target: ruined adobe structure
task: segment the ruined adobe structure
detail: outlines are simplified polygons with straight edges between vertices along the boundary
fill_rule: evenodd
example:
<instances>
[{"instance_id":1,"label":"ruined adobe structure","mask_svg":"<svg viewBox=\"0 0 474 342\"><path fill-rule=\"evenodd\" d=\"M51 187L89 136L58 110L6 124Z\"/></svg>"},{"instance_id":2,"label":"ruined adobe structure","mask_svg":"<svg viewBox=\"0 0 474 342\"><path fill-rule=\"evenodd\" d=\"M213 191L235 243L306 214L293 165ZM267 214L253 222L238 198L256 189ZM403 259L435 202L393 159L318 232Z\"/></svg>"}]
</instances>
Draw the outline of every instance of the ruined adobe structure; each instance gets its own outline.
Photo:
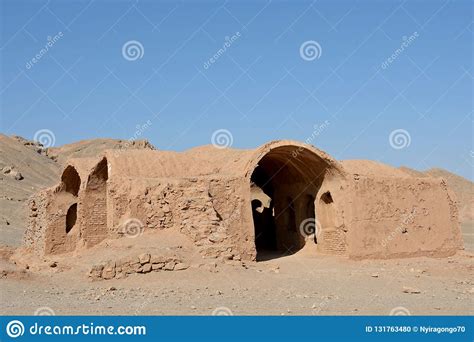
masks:
<instances>
[{"instance_id":1,"label":"ruined adobe structure","mask_svg":"<svg viewBox=\"0 0 474 342\"><path fill-rule=\"evenodd\" d=\"M273 250L288 254L302 250L317 253L344 255L354 258L385 258L415 256L444 256L453 254L463 246L454 195L441 178L417 178L390 167L372 162L359 163L338 161L312 146L292 141L274 141L253 150L219 149L212 146L199 147L183 152L148 150L108 150L99 158L81 158L70 160L64 170L57 186L38 193L29 200L30 221L25 237L26 245L40 255L60 254L94 246L104 240L142 233L152 234L164 229L174 229L190 238L203 257L219 257L230 254L244 260L255 260L258 254L267 250Z\"/></svg>"}]
</instances>

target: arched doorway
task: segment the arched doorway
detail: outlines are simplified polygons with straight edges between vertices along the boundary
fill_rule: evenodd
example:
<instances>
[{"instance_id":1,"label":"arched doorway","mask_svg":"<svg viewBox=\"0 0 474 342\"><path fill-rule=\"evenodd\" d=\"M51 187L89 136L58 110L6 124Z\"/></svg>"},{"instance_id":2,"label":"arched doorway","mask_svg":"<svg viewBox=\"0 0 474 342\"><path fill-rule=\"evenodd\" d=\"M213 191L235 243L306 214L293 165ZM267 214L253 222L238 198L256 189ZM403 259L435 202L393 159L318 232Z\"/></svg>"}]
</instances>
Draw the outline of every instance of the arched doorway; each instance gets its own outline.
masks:
<instances>
[{"instance_id":1,"label":"arched doorway","mask_svg":"<svg viewBox=\"0 0 474 342\"><path fill-rule=\"evenodd\" d=\"M77 219L77 206L81 182L81 179L75 167L69 164L64 170L61 176L61 182L55 191L55 195L51 199L48 205L48 211L53 214L55 219L50 222L46 231L45 242L45 254L53 254L69 252L74 250L79 239L79 229L75 228Z\"/></svg>"},{"instance_id":2,"label":"arched doorway","mask_svg":"<svg viewBox=\"0 0 474 342\"><path fill-rule=\"evenodd\" d=\"M74 167L70 165L65 168L65 169L61 177L61 190L69 193L77 197L78 195L79 190L81 181L78 173Z\"/></svg>"},{"instance_id":3,"label":"arched doorway","mask_svg":"<svg viewBox=\"0 0 474 342\"><path fill-rule=\"evenodd\" d=\"M67 234L73 229L76 224L77 218L77 203L74 203L74 204L70 206L67 212L66 217L66 234Z\"/></svg>"},{"instance_id":4,"label":"arched doorway","mask_svg":"<svg viewBox=\"0 0 474 342\"><path fill-rule=\"evenodd\" d=\"M314 244L318 242L314 230L316 223L315 199L330 166L328 162L310 150L305 148L290 145L273 148L259 159L250 177L251 188L252 211L255 236L255 244L257 255L257 260L263 260L292 254L300 250L308 243ZM259 193L264 193L269 199L269 203L264 206L261 200Z\"/></svg>"}]
</instances>

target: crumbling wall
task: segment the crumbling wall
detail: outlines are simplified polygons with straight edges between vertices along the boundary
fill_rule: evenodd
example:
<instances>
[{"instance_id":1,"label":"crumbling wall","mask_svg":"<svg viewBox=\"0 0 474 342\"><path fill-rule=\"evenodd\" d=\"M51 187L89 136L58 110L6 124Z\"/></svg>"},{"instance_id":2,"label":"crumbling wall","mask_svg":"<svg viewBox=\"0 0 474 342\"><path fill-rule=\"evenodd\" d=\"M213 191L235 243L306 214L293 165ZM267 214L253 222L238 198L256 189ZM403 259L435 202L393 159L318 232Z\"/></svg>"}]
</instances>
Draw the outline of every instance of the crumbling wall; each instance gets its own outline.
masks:
<instances>
[{"instance_id":1,"label":"crumbling wall","mask_svg":"<svg viewBox=\"0 0 474 342\"><path fill-rule=\"evenodd\" d=\"M355 175L347 192L346 219L350 228L348 236L349 256L353 258L386 258L424 256L444 256L453 254L462 247L462 243L454 194L448 189L444 180L440 179L419 178L369 177Z\"/></svg>"},{"instance_id":2,"label":"crumbling wall","mask_svg":"<svg viewBox=\"0 0 474 342\"><path fill-rule=\"evenodd\" d=\"M49 189L47 190L43 190L34 194L28 199L27 206L29 212L27 228L23 237L23 241L26 247L32 249L37 254L43 254L45 249L45 233L48 226L49 216L46 210L49 199L53 190Z\"/></svg>"},{"instance_id":3,"label":"crumbling wall","mask_svg":"<svg viewBox=\"0 0 474 342\"><path fill-rule=\"evenodd\" d=\"M65 192L60 192L49 198L46 210L48 228L45 232L45 241L44 250L45 254L58 254L73 251L75 248L80 236L80 231L78 227L70 227L70 231L66 231L67 223L67 218L68 210L76 205L78 200L77 197Z\"/></svg>"},{"instance_id":4,"label":"crumbling wall","mask_svg":"<svg viewBox=\"0 0 474 342\"><path fill-rule=\"evenodd\" d=\"M454 195L442 179L389 176L364 175L354 172L350 174L324 153L301 147L294 151L292 144L282 142L263 146L257 153L224 151L218 154L197 148L189 166L183 162L190 156L174 153L128 153L124 156L120 155L110 165L106 159L79 160L67 167L58 186L38 193L29 200L30 222L24 241L38 252L49 254L73 251L81 241L88 248L107 238L118 237L133 237L147 230L158 229L173 229L189 237L203 257L242 260L256 260L255 233L251 203L252 199L251 183L255 169L261 165L274 183L272 193L277 229L284 229L285 233L279 235L280 250L296 245L314 246L315 251L332 254L345 254L355 258L382 258L427 255L440 256L454 254L462 245ZM161 162L145 163L146 158L159 157ZM287 173L280 173L283 166ZM311 237L315 229L316 236Z\"/></svg>"},{"instance_id":5,"label":"crumbling wall","mask_svg":"<svg viewBox=\"0 0 474 342\"><path fill-rule=\"evenodd\" d=\"M242 228L240 224L242 217L242 210L244 203L240 189L241 185L239 179L215 179L206 177L183 179L129 179L117 177L109 182L109 195L110 207L113 211L110 220L112 224L110 228L110 234L117 237L124 236L133 237L147 229L164 229L175 228L192 239L202 256L212 258L235 258L250 257L252 243L247 237L247 246L242 246L241 242Z\"/></svg>"},{"instance_id":6,"label":"crumbling wall","mask_svg":"<svg viewBox=\"0 0 474 342\"><path fill-rule=\"evenodd\" d=\"M29 222L24 237L25 244L32 247L37 254L56 254L69 252L74 250L80 237L80 231L79 224L77 220L77 205L79 201L78 195L81 182L79 175L72 166L68 166L64 171L60 182L56 187L43 190L32 196L28 201L29 213Z\"/></svg>"}]
</instances>

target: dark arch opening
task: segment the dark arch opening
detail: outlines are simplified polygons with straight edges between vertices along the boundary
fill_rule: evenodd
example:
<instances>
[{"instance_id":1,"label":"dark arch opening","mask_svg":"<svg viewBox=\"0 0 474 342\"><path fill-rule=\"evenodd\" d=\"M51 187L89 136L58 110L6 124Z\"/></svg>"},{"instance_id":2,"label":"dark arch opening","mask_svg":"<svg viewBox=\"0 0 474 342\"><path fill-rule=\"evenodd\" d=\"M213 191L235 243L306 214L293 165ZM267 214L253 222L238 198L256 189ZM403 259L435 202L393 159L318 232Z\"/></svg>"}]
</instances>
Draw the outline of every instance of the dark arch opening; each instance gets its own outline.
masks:
<instances>
[{"instance_id":1,"label":"dark arch opening","mask_svg":"<svg viewBox=\"0 0 474 342\"><path fill-rule=\"evenodd\" d=\"M74 204L70 206L67 212L66 219L66 233L69 233L75 225L76 224L77 216L77 203L74 203Z\"/></svg>"},{"instance_id":2,"label":"dark arch opening","mask_svg":"<svg viewBox=\"0 0 474 342\"><path fill-rule=\"evenodd\" d=\"M336 219L335 209L333 205L334 202L331 194L328 190L320 196L319 205L319 217L318 217L321 227L326 228L326 231L329 232L336 227L335 223Z\"/></svg>"},{"instance_id":3,"label":"dark arch opening","mask_svg":"<svg viewBox=\"0 0 474 342\"><path fill-rule=\"evenodd\" d=\"M108 168L107 159L103 158L97 165L89 176L88 178L87 187L88 190L94 190L104 185L108 179Z\"/></svg>"},{"instance_id":4,"label":"dark arch opening","mask_svg":"<svg viewBox=\"0 0 474 342\"><path fill-rule=\"evenodd\" d=\"M303 248L308 241L317 242L315 236L311 240L307 232L314 228L314 224L316 219L315 202L316 195L321 185L329 165L328 163L310 150L293 146L282 146L273 149L260 159L251 176L251 189L252 211L255 235L255 245L257 253L257 260L265 260L292 254ZM258 201L258 193L263 193L270 198L270 205L262 210L261 201Z\"/></svg>"},{"instance_id":5,"label":"dark arch opening","mask_svg":"<svg viewBox=\"0 0 474 342\"><path fill-rule=\"evenodd\" d=\"M321 195L321 200L324 204L328 204L333 203L333 201L331 193L328 191Z\"/></svg>"},{"instance_id":6,"label":"dark arch opening","mask_svg":"<svg viewBox=\"0 0 474 342\"><path fill-rule=\"evenodd\" d=\"M70 193L75 196L78 196L81 180L79 175L75 168L71 165L67 166L63 173L61 177L62 185L62 189L67 192Z\"/></svg>"}]
</instances>

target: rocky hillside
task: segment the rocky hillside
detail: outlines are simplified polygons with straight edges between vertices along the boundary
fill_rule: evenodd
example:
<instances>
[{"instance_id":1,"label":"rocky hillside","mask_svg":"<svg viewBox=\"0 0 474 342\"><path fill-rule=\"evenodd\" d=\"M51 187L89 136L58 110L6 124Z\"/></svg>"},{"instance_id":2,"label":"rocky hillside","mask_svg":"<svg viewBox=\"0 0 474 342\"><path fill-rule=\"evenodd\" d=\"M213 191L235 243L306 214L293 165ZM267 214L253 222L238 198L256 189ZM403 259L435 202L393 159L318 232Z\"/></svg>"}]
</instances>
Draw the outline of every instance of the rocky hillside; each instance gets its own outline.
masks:
<instances>
[{"instance_id":1,"label":"rocky hillside","mask_svg":"<svg viewBox=\"0 0 474 342\"><path fill-rule=\"evenodd\" d=\"M64 164L69 158L78 157L89 157L97 155L107 149L155 149L148 141L141 140L133 141L106 139L98 139L88 140L53 148L44 148L41 144L16 136L7 136L0 133L0 245L7 245L18 246L21 242L22 236L26 226L27 214L25 208L25 203L29 196L40 189L49 187L57 183Z\"/></svg>"},{"instance_id":2,"label":"rocky hillside","mask_svg":"<svg viewBox=\"0 0 474 342\"><path fill-rule=\"evenodd\" d=\"M109 149L155 149L154 146L145 140L137 140L133 141L108 139L94 139L92 140L86 140L64 145L60 147L55 147L47 149L47 155L54 160L60 162L58 163L63 164L70 158L83 157L92 157L98 155L103 151Z\"/></svg>"}]
</instances>

